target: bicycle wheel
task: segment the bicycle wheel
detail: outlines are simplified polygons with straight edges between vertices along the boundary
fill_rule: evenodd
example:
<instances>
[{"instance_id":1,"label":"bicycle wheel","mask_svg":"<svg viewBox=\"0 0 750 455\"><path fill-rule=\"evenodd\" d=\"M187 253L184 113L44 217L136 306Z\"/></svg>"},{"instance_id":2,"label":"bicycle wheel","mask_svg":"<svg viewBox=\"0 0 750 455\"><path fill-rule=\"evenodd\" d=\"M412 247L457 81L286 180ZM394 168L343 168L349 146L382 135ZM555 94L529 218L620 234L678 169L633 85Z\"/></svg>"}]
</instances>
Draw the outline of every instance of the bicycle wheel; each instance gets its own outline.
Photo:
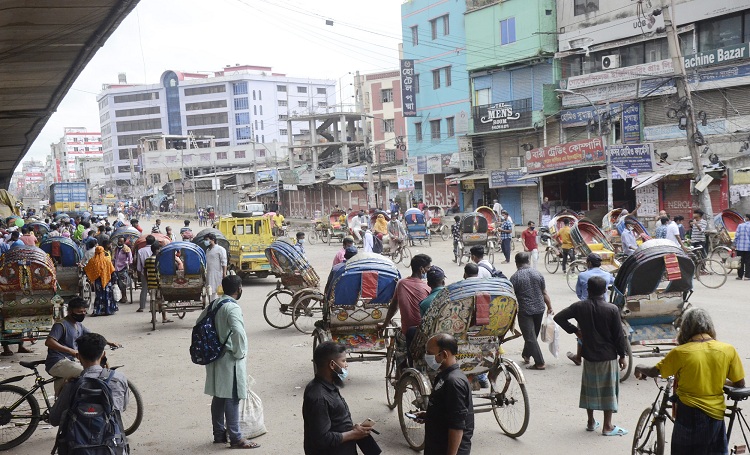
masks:
<instances>
[{"instance_id":1,"label":"bicycle wheel","mask_svg":"<svg viewBox=\"0 0 750 455\"><path fill-rule=\"evenodd\" d=\"M502 252L502 244L501 239L500 239L496 236L494 236L493 239L493 247L496 253L497 252Z\"/></svg>"},{"instance_id":2,"label":"bicycle wheel","mask_svg":"<svg viewBox=\"0 0 750 455\"><path fill-rule=\"evenodd\" d=\"M526 386L520 382L521 374L518 364L508 359L502 359L502 364L496 377L490 382L492 409L499 426L510 438L516 438L522 435L527 429L530 415L530 406Z\"/></svg>"},{"instance_id":3,"label":"bicycle wheel","mask_svg":"<svg viewBox=\"0 0 750 455\"><path fill-rule=\"evenodd\" d=\"M633 368L633 358L632 347L626 335L626 351L628 362L625 372L621 372L620 381L621 383L628 379L632 372Z\"/></svg>"},{"instance_id":4,"label":"bicycle wheel","mask_svg":"<svg viewBox=\"0 0 750 455\"><path fill-rule=\"evenodd\" d=\"M715 289L721 287L726 282L727 274L725 267L719 261L712 259L706 259L697 264L696 271L698 281L708 288Z\"/></svg>"},{"instance_id":5,"label":"bicycle wheel","mask_svg":"<svg viewBox=\"0 0 750 455\"><path fill-rule=\"evenodd\" d=\"M143 419L143 401L140 393L136 386L128 379L128 386L130 397L126 410L121 413L122 420L126 435L130 435L138 429Z\"/></svg>"},{"instance_id":6,"label":"bicycle wheel","mask_svg":"<svg viewBox=\"0 0 750 455\"><path fill-rule=\"evenodd\" d=\"M545 268L549 273L554 274L558 269L560 264L558 256L554 250L550 249L546 251L544 258L544 262Z\"/></svg>"},{"instance_id":7,"label":"bicycle wheel","mask_svg":"<svg viewBox=\"0 0 750 455\"><path fill-rule=\"evenodd\" d=\"M568 286L571 290L575 292L579 274L587 270L586 264L580 261L575 261L569 265L568 269L566 272L566 279Z\"/></svg>"},{"instance_id":8,"label":"bicycle wheel","mask_svg":"<svg viewBox=\"0 0 750 455\"><path fill-rule=\"evenodd\" d=\"M632 455L639 455L643 454L656 455L664 455L665 435L664 420L656 420L656 415L652 412L652 408L647 408L642 413L638 421L634 434L632 448Z\"/></svg>"},{"instance_id":9,"label":"bicycle wheel","mask_svg":"<svg viewBox=\"0 0 750 455\"><path fill-rule=\"evenodd\" d=\"M729 261L732 256L732 251L730 248L723 246L718 246L712 250L709 257L713 260L717 260L726 266L729 262Z\"/></svg>"},{"instance_id":10,"label":"bicycle wheel","mask_svg":"<svg viewBox=\"0 0 750 455\"><path fill-rule=\"evenodd\" d=\"M322 233L321 239L323 243L328 244L330 241L331 237L331 233L330 229L326 229L325 232Z\"/></svg>"},{"instance_id":11,"label":"bicycle wheel","mask_svg":"<svg viewBox=\"0 0 750 455\"><path fill-rule=\"evenodd\" d=\"M442 225L439 230L440 236L443 241L446 241L450 236L450 234L448 230L448 227L444 225Z\"/></svg>"},{"instance_id":12,"label":"bicycle wheel","mask_svg":"<svg viewBox=\"0 0 750 455\"><path fill-rule=\"evenodd\" d=\"M35 397L26 390L20 387L12 385L0 385L0 450L8 450L21 444L27 440L33 433L37 427L40 420L40 411L38 403Z\"/></svg>"},{"instance_id":13,"label":"bicycle wheel","mask_svg":"<svg viewBox=\"0 0 750 455\"><path fill-rule=\"evenodd\" d=\"M424 398L426 394L420 381L413 374L408 374L399 381L397 395L399 420L402 432L410 447L416 451L420 451L424 449L425 439L425 432L424 425L406 417L404 413L416 413L424 410Z\"/></svg>"},{"instance_id":14,"label":"bicycle wheel","mask_svg":"<svg viewBox=\"0 0 750 455\"><path fill-rule=\"evenodd\" d=\"M313 295L301 298L295 305L293 312L293 323L296 329L302 333L311 334L315 328L315 323L319 320L323 320L323 308L321 299Z\"/></svg>"},{"instance_id":15,"label":"bicycle wheel","mask_svg":"<svg viewBox=\"0 0 750 455\"><path fill-rule=\"evenodd\" d=\"M488 258L488 260L494 267L494 257L495 259L494 251L491 249L489 249L487 254Z\"/></svg>"},{"instance_id":16,"label":"bicycle wheel","mask_svg":"<svg viewBox=\"0 0 750 455\"><path fill-rule=\"evenodd\" d=\"M411 262L412 254L410 250L407 246L405 246L401 249L400 256L400 261L399 261L405 268L409 269L411 266Z\"/></svg>"},{"instance_id":17,"label":"bicycle wheel","mask_svg":"<svg viewBox=\"0 0 750 455\"><path fill-rule=\"evenodd\" d=\"M388 347L386 355L386 366L385 383L388 409L394 409L398 404L396 400L397 372L395 354L395 345L394 347L395 340L391 338L391 342Z\"/></svg>"},{"instance_id":18,"label":"bicycle wheel","mask_svg":"<svg viewBox=\"0 0 750 455\"><path fill-rule=\"evenodd\" d=\"M317 232L314 228L310 231L307 231L306 236L306 238L311 245L315 244L315 243L317 239Z\"/></svg>"},{"instance_id":19,"label":"bicycle wheel","mask_svg":"<svg viewBox=\"0 0 750 455\"><path fill-rule=\"evenodd\" d=\"M267 299L263 308L263 314L267 323L274 328L281 329L289 327L293 324L291 303L293 294L290 290L282 289L273 292Z\"/></svg>"}]
</instances>

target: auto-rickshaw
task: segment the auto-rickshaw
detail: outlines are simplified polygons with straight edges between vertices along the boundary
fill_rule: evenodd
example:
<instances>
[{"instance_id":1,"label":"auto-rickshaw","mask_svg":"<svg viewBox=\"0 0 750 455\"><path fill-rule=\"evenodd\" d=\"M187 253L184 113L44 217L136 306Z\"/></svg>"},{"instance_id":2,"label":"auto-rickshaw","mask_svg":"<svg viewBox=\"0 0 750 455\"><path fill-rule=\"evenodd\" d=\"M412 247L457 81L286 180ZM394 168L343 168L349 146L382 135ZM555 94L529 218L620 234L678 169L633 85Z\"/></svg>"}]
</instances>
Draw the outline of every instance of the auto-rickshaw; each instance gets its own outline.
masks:
<instances>
[{"instance_id":1,"label":"auto-rickshaw","mask_svg":"<svg viewBox=\"0 0 750 455\"><path fill-rule=\"evenodd\" d=\"M272 272L264 251L275 241L271 228L271 219L267 216L254 216L248 213L248 216L236 217L219 217L216 223L216 227L230 243L228 268L235 271L242 279L251 276L255 276L259 278L265 278Z\"/></svg>"}]
</instances>

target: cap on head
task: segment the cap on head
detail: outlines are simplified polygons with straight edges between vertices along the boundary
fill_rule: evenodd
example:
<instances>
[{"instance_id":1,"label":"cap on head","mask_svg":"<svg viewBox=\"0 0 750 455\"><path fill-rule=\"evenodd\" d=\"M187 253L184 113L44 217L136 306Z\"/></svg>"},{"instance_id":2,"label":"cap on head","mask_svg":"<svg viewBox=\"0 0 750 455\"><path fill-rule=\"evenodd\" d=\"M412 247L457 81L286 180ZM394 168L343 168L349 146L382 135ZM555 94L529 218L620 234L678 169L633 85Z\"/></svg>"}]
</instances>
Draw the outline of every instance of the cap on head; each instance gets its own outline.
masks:
<instances>
[{"instance_id":1,"label":"cap on head","mask_svg":"<svg viewBox=\"0 0 750 455\"><path fill-rule=\"evenodd\" d=\"M348 260L350 258L354 256L358 253L358 249L354 246L350 246L345 249L344 258Z\"/></svg>"},{"instance_id":2,"label":"cap on head","mask_svg":"<svg viewBox=\"0 0 750 455\"><path fill-rule=\"evenodd\" d=\"M436 266L432 266L430 270L427 273L427 283L430 287L434 287L440 284L442 280L446 279L445 272L440 267Z\"/></svg>"},{"instance_id":3,"label":"cap on head","mask_svg":"<svg viewBox=\"0 0 750 455\"><path fill-rule=\"evenodd\" d=\"M587 257L587 262L588 262L594 267L600 267L602 262L602 260L601 256L595 253L590 253Z\"/></svg>"}]
</instances>

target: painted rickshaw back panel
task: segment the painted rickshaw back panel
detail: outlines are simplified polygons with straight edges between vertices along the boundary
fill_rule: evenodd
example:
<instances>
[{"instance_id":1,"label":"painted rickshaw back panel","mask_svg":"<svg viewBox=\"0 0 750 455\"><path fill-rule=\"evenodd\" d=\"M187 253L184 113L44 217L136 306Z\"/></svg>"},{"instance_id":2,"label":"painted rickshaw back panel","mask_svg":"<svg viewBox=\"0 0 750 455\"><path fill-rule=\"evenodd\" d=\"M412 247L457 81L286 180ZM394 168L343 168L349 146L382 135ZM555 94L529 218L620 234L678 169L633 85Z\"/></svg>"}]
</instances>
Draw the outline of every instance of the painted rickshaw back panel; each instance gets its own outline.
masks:
<instances>
[{"instance_id":1,"label":"painted rickshaw back panel","mask_svg":"<svg viewBox=\"0 0 750 455\"><path fill-rule=\"evenodd\" d=\"M83 252L75 242L68 238L62 237L49 237L40 243L40 249L47 253L51 257L56 269L56 278L60 287L61 295L66 296L75 296L80 292L79 287L81 279L78 263L82 260Z\"/></svg>"},{"instance_id":2,"label":"painted rickshaw back panel","mask_svg":"<svg viewBox=\"0 0 750 455\"><path fill-rule=\"evenodd\" d=\"M202 292L206 282L205 274L206 258L204 251L192 242L180 241L171 243L161 248L156 258L156 265L159 276L159 288L163 299L168 302L189 301L201 301ZM181 253L179 257L183 264L183 270L178 270L175 259L177 252Z\"/></svg>"}]
</instances>

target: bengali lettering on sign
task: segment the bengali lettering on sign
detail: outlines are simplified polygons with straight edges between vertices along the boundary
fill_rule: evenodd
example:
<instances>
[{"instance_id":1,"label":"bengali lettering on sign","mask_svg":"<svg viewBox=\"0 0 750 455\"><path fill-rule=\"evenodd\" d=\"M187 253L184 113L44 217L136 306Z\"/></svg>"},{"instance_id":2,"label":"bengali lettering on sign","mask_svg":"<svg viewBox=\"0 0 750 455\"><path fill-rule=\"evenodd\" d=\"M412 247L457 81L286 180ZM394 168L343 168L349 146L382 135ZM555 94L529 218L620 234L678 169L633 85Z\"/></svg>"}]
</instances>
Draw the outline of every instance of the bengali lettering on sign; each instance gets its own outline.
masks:
<instances>
[{"instance_id":1,"label":"bengali lettering on sign","mask_svg":"<svg viewBox=\"0 0 750 455\"><path fill-rule=\"evenodd\" d=\"M653 144L648 143L644 144L626 144L610 145L606 147L611 159L612 166L626 172L627 175L636 175L649 172L653 172L655 166L653 150ZM613 178L620 179L619 173L613 169Z\"/></svg>"},{"instance_id":2,"label":"bengali lettering on sign","mask_svg":"<svg viewBox=\"0 0 750 455\"><path fill-rule=\"evenodd\" d=\"M529 173L548 171L591 164L603 163L605 161L604 140L600 137L583 140L547 147L541 147L526 152L525 162Z\"/></svg>"},{"instance_id":3,"label":"bengali lettering on sign","mask_svg":"<svg viewBox=\"0 0 750 455\"><path fill-rule=\"evenodd\" d=\"M410 59L402 59L400 62L401 86L402 98L402 113L403 117L415 117L417 114L415 81L414 60Z\"/></svg>"},{"instance_id":4,"label":"bengali lettering on sign","mask_svg":"<svg viewBox=\"0 0 750 455\"><path fill-rule=\"evenodd\" d=\"M576 94L563 94L562 105L565 107L577 106L589 104L589 99L592 103L621 101L633 99L637 97L638 91L638 80L625 81L581 89L576 91Z\"/></svg>"},{"instance_id":5,"label":"bengali lettering on sign","mask_svg":"<svg viewBox=\"0 0 750 455\"><path fill-rule=\"evenodd\" d=\"M640 103L633 103L631 104L623 103L622 118L622 142L625 144L636 144L640 142L641 136Z\"/></svg>"},{"instance_id":6,"label":"bengali lettering on sign","mask_svg":"<svg viewBox=\"0 0 750 455\"><path fill-rule=\"evenodd\" d=\"M489 181L489 188L500 188L518 186L533 186L538 184L538 179L534 178L535 179L517 180L526 174L520 169L514 169L510 170L494 170L490 172Z\"/></svg>"},{"instance_id":7,"label":"bengali lettering on sign","mask_svg":"<svg viewBox=\"0 0 750 455\"><path fill-rule=\"evenodd\" d=\"M427 157L425 156L421 156L417 157L417 174L424 175L428 173L427 170Z\"/></svg>"}]
</instances>

